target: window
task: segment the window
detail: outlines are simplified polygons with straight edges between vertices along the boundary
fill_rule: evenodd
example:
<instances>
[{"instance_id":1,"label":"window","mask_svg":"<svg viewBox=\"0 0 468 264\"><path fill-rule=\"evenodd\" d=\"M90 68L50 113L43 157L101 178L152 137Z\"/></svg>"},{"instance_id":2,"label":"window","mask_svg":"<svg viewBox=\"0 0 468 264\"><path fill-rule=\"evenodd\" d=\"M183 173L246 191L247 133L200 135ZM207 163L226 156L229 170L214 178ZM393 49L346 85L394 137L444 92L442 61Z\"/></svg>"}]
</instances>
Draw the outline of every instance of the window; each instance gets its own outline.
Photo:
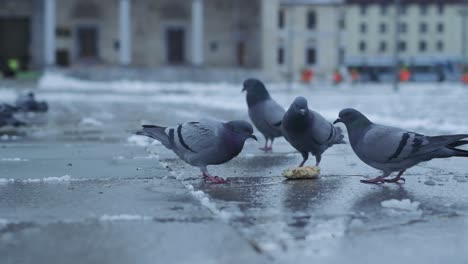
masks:
<instances>
[{"instance_id":1,"label":"window","mask_svg":"<svg viewBox=\"0 0 468 264\"><path fill-rule=\"evenodd\" d=\"M444 48L444 43L442 41L438 41L436 44L436 47L437 51L442 52Z\"/></svg>"},{"instance_id":2,"label":"window","mask_svg":"<svg viewBox=\"0 0 468 264\"><path fill-rule=\"evenodd\" d=\"M361 52L365 52L366 50L366 43L363 41L362 40L359 44L359 49Z\"/></svg>"},{"instance_id":3,"label":"window","mask_svg":"<svg viewBox=\"0 0 468 264\"><path fill-rule=\"evenodd\" d=\"M367 25L365 23L361 23L360 26L360 32L362 33L366 33L367 31Z\"/></svg>"},{"instance_id":4,"label":"window","mask_svg":"<svg viewBox=\"0 0 468 264\"><path fill-rule=\"evenodd\" d=\"M365 5L361 5L360 8L360 14L362 15L366 15L367 10L367 6Z\"/></svg>"},{"instance_id":5,"label":"window","mask_svg":"<svg viewBox=\"0 0 468 264\"><path fill-rule=\"evenodd\" d=\"M307 15L307 28L310 29L315 29L316 25L316 13L313 11L309 11Z\"/></svg>"},{"instance_id":6,"label":"window","mask_svg":"<svg viewBox=\"0 0 468 264\"><path fill-rule=\"evenodd\" d=\"M427 4L421 4L420 7L420 14L424 16L425 15L427 14L428 8Z\"/></svg>"},{"instance_id":7,"label":"window","mask_svg":"<svg viewBox=\"0 0 468 264\"><path fill-rule=\"evenodd\" d=\"M425 23L420 23L419 29L420 33L426 33L427 31L427 24Z\"/></svg>"},{"instance_id":8,"label":"window","mask_svg":"<svg viewBox=\"0 0 468 264\"><path fill-rule=\"evenodd\" d=\"M380 14L382 15L386 15L387 11L387 6L385 4L381 4L383 5L380 5Z\"/></svg>"},{"instance_id":9,"label":"window","mask_svg":"<svg viewBox=\"0 0 468 264\"><path fill-rule=\"evenodd\" d=\"M345 28L345 22L344 18L340 18L338 23L339 25L339 29L344 30Z\"/></svg>"},{"instance_id":10,"label":"window","mask_svg":"<svg viewBox=\"0 0 468 264\"><path fill-rule=\"evenodd\" d=\"M284 63L284 48L280 47L279 49L278 47L277 56L277 61L279 65L283 65Z\"/></svg>"},{"instance_id":11,"label":"window","mask_svg":"<svg viewBox=\"0 0 468 264\"><path fill-rule=\"evenodd\" d=\"M425 52L427 49L427 45L425 41L420 41L419 44L419 51L421 52Z\"/></svg>"},{"instance_id":12,"label":"window","mask_svg":"<svg viewBox=\"0 0 468 264\"><path fill-rule=\"evenodd\" d=\"M441 15L444 13L444 7L443 3L439 3L438 6L437 10L438 8L438 14Z\"/></svg>"},{"instance_id":13,"label":"window","mask_svg":"<svg viewBox=\"0 0 468 264\"><path fill-rule=\"evenodd\" d=\"M443 33L444 31L444 24L442 23L438 23L437 27L437 31L440 33Z\"/></svg>"},{"instance_id":14,"label":"window","mask_svg":"<svg viewBox=\"0 0 468 264\"><path fill-rule=\"evenodd\" d=\"M407 12L406 6L404 5L400 5L399 10L399 14L401 15L405 15Z\"/></svg>"},{"instance_id":15,"label":"window","mask_svg":"<svg viewBox=\"0 0 468 264\"><path fill-rule=\"evenodd\" d=\"M284 21L285 23L285 17L284 10L280 10L278 16L278 27L281 29L283 29L285 24Z\"/></svg>"},{"instance_id":16,"label":"window","mask_svg":"<svg viewBox=\"0 0 468 264\"><path fill-rule=\"evenodd\" d=\"M380 33L385 33L387 30L386 24L382 23L381 22L379 29L380 27Z\"/></svg>"},{"instance_id":17,"label":"window","mask_svg":"<svg viewBox=\"0 0 468 264\"><path fill-rule=\"evenodd\" d=\"M381 41L379 45L379 52L383 52L382 53L386 51L387 49L387 47L386 42L382 41Z\"/></svg>"},{"instance_id":18,"label":"window","mask_svg":"<svg viewBox=\"0 0 468 264\"><path fill-rule=\"evenodd\" d=\"M311 47L307 49L306 54L307 55L306 58L307 61L305 62L309 65L313 65L316 64L316 49Z\"/></svg>"},{"instance_id":19,"label":"window","mask_svg":"<svg viewBox=\"0 0 468 264\"><path fill-rule=\"evenodd\" d=\"M400 23L399 26L399 30L398 28L399 33L406 33L407 31L407 24L405 23Z\"/></svg>"},{"instance_id":20,"label":"window","mask_svg":"<svg viewBox=\"0 0 468 264\"><path fill-rule=\"evenodd\" d=\"M399 41L398 46L398 50L402 52L406 51L406 42L402 41Z\"/></svg>"}]
</instances>

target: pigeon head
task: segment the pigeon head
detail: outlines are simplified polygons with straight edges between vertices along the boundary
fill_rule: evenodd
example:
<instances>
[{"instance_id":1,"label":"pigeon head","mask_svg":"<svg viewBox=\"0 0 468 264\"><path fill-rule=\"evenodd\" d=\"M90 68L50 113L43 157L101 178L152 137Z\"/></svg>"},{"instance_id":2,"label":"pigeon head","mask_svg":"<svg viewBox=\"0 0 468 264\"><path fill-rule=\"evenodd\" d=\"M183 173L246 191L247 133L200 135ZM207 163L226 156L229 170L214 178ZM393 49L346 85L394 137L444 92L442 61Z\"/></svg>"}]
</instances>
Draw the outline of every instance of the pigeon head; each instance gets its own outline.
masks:
<instances>
[{"instance_id":1,"label":"pigeon head","mask_svg":"<svg viewBox=\"0 0 468 264\"><path fill-rule=\"evenodd\" d=\"M236 121L231 121L226 123L226 124L230 131L234 134L236 138L240 139L243 142L249 138L251 138L255 140L257 140L256 136L254 135L253 134L253 128L251 124L245 121L241 120L234 120Z\"/></svg>"},{"instance_id":2,"label":"pigeon head","mask_svg":"<svg viewBox=\"0 0 468 264\"><path fill-rule=\"evenodd\" d=\"M248 79L243 83L243 87L242 92L246 91L247 93L247 103L249 107L253 106L258 103L268 99L270 98L270 96L265 86L260 80L256 79Z\"/></svg>"},{"instance_id":3,"label":"pigeon head","mask_svg":"<svg viewBox=\"0 0 468 264\"><path fill-rule=\"evenodd\" d=\"M293 112L302 116L307 116L309 112L309 110L308 106L307 99L301 96L298 97L297 96L291 105L290 110L291 108Z\"/></svg>"},{"instance_id":4,"label":"pigeon head","mask_svg":"<svg viewBox=\"0 0 468 264\"><path fill-rule=\"evenodd\" d=\"M351 108L340 110L339 117L334 123L335 124L341 122L345 124L348 128L367 127L365 126L369 125L373 123L364 115L360 112L355 109Z\"/></svg>"}]
</instances>

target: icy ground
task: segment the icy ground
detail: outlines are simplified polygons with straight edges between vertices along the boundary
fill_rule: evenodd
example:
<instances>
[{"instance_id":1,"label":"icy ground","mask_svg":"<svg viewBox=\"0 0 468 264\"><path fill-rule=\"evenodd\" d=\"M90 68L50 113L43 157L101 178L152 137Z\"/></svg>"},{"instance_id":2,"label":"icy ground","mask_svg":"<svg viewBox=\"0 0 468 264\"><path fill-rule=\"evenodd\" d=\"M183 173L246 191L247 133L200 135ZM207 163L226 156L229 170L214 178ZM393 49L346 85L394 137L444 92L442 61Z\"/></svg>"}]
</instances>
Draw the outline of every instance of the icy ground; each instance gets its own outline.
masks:
<instances>
[{"instance_id":1,"label":"icy ground","mask_svg":"<svg viewBox=\"0 0 468 264\"><path fill-rule=\"evenodd\" d=\"M323 157L321 179L306 181L286 181L280 176L283 169L298 165L301 159L284 140L277 140L273 154L263 154L257 148L264 143L260 136L259 144L250 140L239 157L225 165L210 168L213 173L231 179L231 184L223 186L202 183L197 170L186 165L155 141L131 135L143 123L174 125L180 122L207 117L223 120L248 119L241 85L223 84L112 82L101 83L77 80L54 74L47 74L35 89L38 98L49 101L52 110L45 116L17 116L36 125L16 130L10 128L2 129L0 140L0 263L271 263L468 263L468 159L435 160L412 169L406 173L407 184L371 186L358 183L362 177L376 176L379 172L368 167L356 158L348 145L333 147ZM400 93L395 93L387 85L305 87L297 84L288 89L286 84L269 85L275 99L286 108L296 95L307 96L311 107L330 120L336 119L339 110L346 107L354 107L367 114L374 121L432 135L444 133L468 133L468 89L454 84L414 84L403 86ZM1 102L12 102L18 92L5 86L0 91Z\"/></svg>"}]
</instances>

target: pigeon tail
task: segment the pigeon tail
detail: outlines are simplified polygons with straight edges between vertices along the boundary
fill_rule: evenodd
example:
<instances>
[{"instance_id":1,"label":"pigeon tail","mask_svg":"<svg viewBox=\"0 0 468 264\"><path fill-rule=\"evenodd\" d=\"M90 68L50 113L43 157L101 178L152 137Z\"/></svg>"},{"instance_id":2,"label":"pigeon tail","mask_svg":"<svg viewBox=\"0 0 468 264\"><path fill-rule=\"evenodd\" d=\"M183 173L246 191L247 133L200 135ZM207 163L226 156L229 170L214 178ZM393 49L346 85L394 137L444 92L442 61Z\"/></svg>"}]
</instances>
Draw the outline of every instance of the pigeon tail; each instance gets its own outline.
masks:
<instances>
[{"instance_id":1,"label":"pigeon tail","mask_svg":"<svg viewBox=\"0 0 468 264\"><path fill-rule=\"evenodd\" d=\"M468 157L468 151L466 150L455 148L461 146L466 145L468 144L468 140L460 140L448 145L447 147L453 151L454 151L454 156L457 157Z\"/></svg>"},{"instance_id":2,"label":"pigeon tail","mask_svg":"<svg viewBox=\"0 0 468 264\"><path fill-rule=\"evenodd\" d=\"M170 148L171 144L170 145L170 140L167 134L165 133L166 127L164 127L153 125L143 125L143 129L139 131L136 132L136 135L140 135L149 137L155 139L159 141L165 146L169 148Z\"/></svg>"}]
</instances>

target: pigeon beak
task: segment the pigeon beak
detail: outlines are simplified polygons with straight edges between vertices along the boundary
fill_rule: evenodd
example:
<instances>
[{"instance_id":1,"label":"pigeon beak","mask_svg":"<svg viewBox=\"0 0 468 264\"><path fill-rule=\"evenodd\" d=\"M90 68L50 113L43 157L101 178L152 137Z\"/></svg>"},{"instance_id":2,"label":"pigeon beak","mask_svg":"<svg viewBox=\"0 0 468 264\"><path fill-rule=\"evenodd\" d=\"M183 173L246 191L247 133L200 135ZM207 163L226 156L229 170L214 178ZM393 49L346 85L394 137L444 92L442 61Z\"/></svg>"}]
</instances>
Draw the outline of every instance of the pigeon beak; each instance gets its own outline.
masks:
<instances>
[{"instance_id":1,"label":"pigeon beak","mask_svg":"<svg viewBox=\"0 0 468 264\"><path fill-rule=\"evenodd\" d=\"M338 124L336 123L344 122L339 118L337 119L332 123L334 124Z\"/></svg>"},{"instance_id":2,"label":"pigeon beak","mask_svg":"<svg viewBox=\"0 0 468 264\"><path fill-rule=\"evenodd\" d=\"M306 109L300 109L299 111L302 116L305 116L306 112Z\"/></svg>"},{"instance_id":3,"label":"pigeon beak","mask_svg":"<svg viewBox=\"0 0 468 264\"><path fill-rule=\"evenodd\" d=\"M252 134L252 136L251 134L249 138L251 138L255 140L255 141L259 141L258 140L256 136Z\"/></svg>"},{"instance_id":4,"label":"pigeon beak","mask_svg":"<svg viewBox=\"0 0 468 264\"><path fill-rule=\"evenodd\" d=\"M243 92L247 91L246 90L246 87L244 85L242 91Z\"/></svg>"}]
</instances>

